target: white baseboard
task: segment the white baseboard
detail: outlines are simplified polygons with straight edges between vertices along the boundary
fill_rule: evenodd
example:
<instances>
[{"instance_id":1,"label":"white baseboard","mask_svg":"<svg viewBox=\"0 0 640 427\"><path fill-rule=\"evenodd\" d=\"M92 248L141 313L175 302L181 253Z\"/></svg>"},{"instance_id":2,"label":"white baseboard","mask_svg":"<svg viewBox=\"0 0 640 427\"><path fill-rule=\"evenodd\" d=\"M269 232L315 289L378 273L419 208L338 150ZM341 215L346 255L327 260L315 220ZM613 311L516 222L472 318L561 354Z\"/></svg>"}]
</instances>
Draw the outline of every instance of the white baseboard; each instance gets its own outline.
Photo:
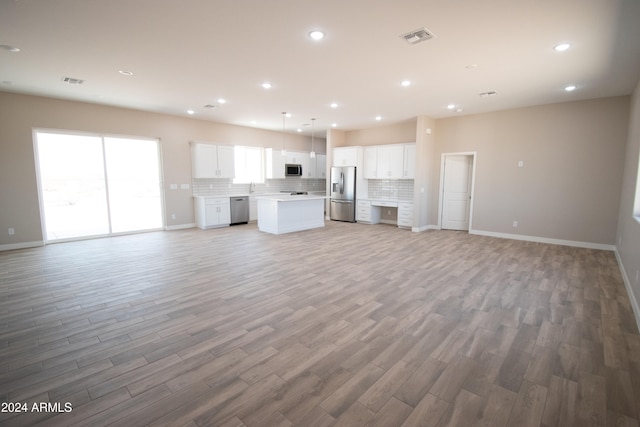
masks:
<instances>
[{"instance_id":1,"label":"white baseboard","mask_svg":"<svg viewBox=\"0 0 640 427\"><path fill-rule=\"evenodd\" d=\"M474 234L479 235L517 240L560 245L592 249L614 251L616 246L612 245L575 241L549 238L534 236L521 235L477 230L469 230L469 234Z\"/></svg>"},{"instance_id":2,"label":"white baseboard","mask_svg":"<svg viewBox=\"0 0 640 427\"><path fill-rule=\"evenodd\" d=\"M640 329L640 306L631 285L631 282L625 270L624 265L616 247L614 251L623 280L631 305L636 321L639 331Z\"/></svg>"},{"instance_id":3,"label":"white baseboard","mask_svg":"<svg viewBox=\"0 0 640 427\"><path fill-rule=\"evenodd\" d=\"M183 224L170 226L166 226L165 229L167 231L179 230L184 229L193 228L197 227L195 223L191 223L189 224Z\"/></svg>"},{"instance_id":4,"label":"white baseboard","mask_svg":"<svg viewBox=\"0 0 640 427\"><path fill-rule=\"evenodd\" d=\"M44 241L36 241L34 242L23 242L14 244L10 244L0 245L0 251L6 251L20 249L39 247L44 246Z\"/></svg>"}]
</instances>

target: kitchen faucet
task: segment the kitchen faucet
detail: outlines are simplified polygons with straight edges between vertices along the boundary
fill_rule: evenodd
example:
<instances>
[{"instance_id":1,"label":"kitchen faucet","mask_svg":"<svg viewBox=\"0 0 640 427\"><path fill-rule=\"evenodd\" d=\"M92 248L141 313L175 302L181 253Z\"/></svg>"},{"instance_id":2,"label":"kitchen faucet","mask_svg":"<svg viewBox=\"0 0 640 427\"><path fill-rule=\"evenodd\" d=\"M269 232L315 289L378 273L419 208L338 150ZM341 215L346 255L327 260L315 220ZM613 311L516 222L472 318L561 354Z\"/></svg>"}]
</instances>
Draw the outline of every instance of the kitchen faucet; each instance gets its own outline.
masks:
<instances>
[{"instance_id":1,"label":"kitchen faucet","mask_svg":"<svg viewBox=\"0 0 640 427\"><path fill-rule=\"evenodd\" d=\"M249 187L249 192L250 194L254 192L255 190L255 184L252 182L250 182Z\"/></svg>"}]
</instances>

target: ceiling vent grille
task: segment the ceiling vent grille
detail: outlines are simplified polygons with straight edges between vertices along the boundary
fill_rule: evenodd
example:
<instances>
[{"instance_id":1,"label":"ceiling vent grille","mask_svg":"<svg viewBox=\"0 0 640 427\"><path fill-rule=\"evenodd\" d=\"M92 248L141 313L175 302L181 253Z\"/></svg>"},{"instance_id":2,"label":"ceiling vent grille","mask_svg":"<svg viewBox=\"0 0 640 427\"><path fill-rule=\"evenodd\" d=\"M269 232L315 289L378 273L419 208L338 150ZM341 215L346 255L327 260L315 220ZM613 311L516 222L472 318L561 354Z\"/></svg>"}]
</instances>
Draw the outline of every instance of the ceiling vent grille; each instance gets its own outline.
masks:
<instances>
[{"instance_id":1,"label":"ceiling vent grille","mask_svg":"<svg viewBox=\"0 0 640 427\"><path fill-rule=\"evenodd\" d=\"M204 105L203 107L209 109L213 109L217 108L217 106L210 104L206 104L208 105Z\"/></svg>"},{"instance_id":2,"label":"ceiling vent grille","mask_svg":"<svg viewBox=\"0 0 640 427\"><path fill-rule=\"evenodd\" d=\"M422 29L415 30L411 32L404 34L400 36L402 38L410 44L414 44L431 39L435 37L435 35L425 28L420 28Z\"/></svg>"},{"instance_id":3,"label":"ceiling vent grille","mask_svg":"<svg viewBox=\"0 0 640 427\"><path fill-rule=\"evenodd\" d=\"M479 96L483 98L486 98L491 97L497 95L497 92L495 91L489 91L485 92L479 93Z\"/></svg>"},{"instance_id":4,"label":"ceiling vent grille","mask_svg":"<svg viewBox=\"0 0 640 427\"><path fill-rule=\"evenodd\" d=\"M74 85L80 85L84 83L84 80L75 78L67 77L63 77L62 80L63 82Z\"/></svg>"}]
</instances>

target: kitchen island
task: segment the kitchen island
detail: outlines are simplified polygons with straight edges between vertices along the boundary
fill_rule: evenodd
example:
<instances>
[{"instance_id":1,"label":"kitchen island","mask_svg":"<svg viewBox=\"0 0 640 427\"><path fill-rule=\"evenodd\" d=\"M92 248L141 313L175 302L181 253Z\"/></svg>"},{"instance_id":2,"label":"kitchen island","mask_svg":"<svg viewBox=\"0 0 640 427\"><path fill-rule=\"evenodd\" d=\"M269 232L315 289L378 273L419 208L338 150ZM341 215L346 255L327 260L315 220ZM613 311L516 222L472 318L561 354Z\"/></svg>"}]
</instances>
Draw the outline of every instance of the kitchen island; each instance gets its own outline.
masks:
<instances>
[{"instance_id":1,"label":"kitchen island","mask_svg":"<svg viewBox=\"0 0 640 427\"><path fill-rule=\"evenodd\" d=\"M268 195L256 197L258 213L258 229L261 231L274 234L282 234L315 228L324 227L324 217L326 196L312 195L294 195L285 194L281 195Z\"/></svg>"}]
</instances>

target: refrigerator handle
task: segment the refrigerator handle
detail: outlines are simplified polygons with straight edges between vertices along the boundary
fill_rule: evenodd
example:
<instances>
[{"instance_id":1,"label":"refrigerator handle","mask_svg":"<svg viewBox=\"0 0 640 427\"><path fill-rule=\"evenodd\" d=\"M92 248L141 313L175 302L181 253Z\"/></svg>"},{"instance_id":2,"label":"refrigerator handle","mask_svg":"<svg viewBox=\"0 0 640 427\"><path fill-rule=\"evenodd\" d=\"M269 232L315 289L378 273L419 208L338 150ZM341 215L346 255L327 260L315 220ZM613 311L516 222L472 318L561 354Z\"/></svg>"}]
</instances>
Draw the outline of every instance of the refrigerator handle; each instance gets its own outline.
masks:
<instances>
[{"instance_id":1,"label":"refrigerator handle","mask_svg":"<svg viewBox=\"0 0 640 427\"><path fill-rule=\"evenodd\" d=\"M344 175L341 171L340 178L340 194L343 194L344 192Z\"/></svg>"}]
</instances>

